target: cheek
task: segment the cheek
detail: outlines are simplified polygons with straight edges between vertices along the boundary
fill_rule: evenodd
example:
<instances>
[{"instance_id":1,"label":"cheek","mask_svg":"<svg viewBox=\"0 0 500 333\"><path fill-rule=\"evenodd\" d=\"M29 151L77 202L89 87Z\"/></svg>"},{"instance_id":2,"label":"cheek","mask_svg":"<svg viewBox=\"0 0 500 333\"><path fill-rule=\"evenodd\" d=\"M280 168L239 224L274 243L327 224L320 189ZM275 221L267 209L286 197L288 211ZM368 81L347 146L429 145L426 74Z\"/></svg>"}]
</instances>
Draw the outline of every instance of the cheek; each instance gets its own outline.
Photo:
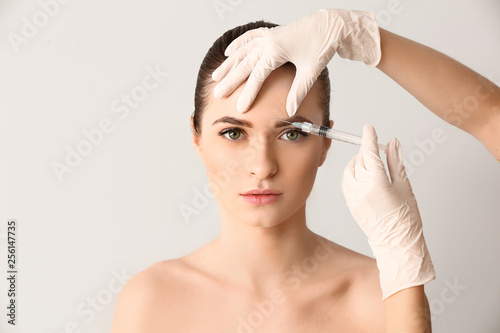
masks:
<instances>
[{"instance_id":1,"label":"cheek","mask_svg":"<svg viewBox=\"0 0 500 333\"><path fill-rule=\"evenodd\" d=\"M202 158L208 174L213 175L224 170L232 175L239 175L248 163L254 159L256 155L256 149L253 145L246 142L229 142L216 134L211 137L208 137L203 144L203 156Z\"/></svg>"},{"instance_id":2,"label":"cheek","mask_svg":"<svg viewBox=\"0 0 500 333\"><path fill-rule=\"evenodd\" d=\"M313 140L306 145L299 147L292 147L282 151L281 160L282 167L280 168L284 177L290 181L303 187L304 191L308 194L310 189L312 189L321 157L322 151L322 144L319 138L313 138L319 140Z\"/></svg>"},{"instance_id":3,"label":"cheek","mask_svg":"<svg viewBox=\"0 0 500 333\"><path fill-rule=\"evenodd\" d=\"M237 154L238 149L226 144L221 144L219 137L204 141L203 148L202 158L207 174L208 181L215 197L220 197L223 192L232 184L232 185L236 184L235 179L239 177L243 168L242 167L241 154Z\"/></svg>"},{"instance_id":4,"label":"cheek","mask_svg":"<svg viewBox=\"0 0 500 333\"><path fill-rule=\"evenodd\" d=\"M223 148L222 150L221 147L217 146L215 142L205 142L203 154L203 161L205 165L207 172L210 173L216 172L224 168L225 160L229 157Z\"/></svg>"},{"instance_id":5,"label":"cheek","mask_svg":"<svg viewBox=\"0 0 500 333\"><path fill-rule=\"evenodd\" d=\"M296 168L301 169L316 169L318 166L320 161L322 150L322 138L315 136L309 136L306 142L302 144L292 145L282 150L289 161L293 160L293 164Z\"/></svg>"}]
</instances>

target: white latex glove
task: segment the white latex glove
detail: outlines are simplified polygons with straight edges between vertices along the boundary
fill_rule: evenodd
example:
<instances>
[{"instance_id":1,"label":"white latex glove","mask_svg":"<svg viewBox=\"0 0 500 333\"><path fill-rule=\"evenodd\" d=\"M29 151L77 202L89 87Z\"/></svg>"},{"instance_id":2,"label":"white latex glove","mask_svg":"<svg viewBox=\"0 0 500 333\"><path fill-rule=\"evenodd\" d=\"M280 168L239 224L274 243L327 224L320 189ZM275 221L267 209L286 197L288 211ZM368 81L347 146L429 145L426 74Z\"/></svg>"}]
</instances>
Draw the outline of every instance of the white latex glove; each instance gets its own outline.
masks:
<instances>
[{"instance_id":1,"label":"white latex glove","mask_svg":"<svg viewBox=\"0 0 500 333\"><path fill-rule=\"evenodd\" d=\"M248 31L234 40L226 49L225 55L229 56L212 74L213 80L220 81L214 90L214 97L221 98L230 94L248 77L245 87L237 102L237 111L246 112L253 102L264 81L272 71L287 62L291 62L297 67L296 75L287 98L286 109L289 116L294 115L303 100L321 72L337 52L341 57L353 60L362 61L370 67L374 67L379 63L381 56L380 38L379 31L374 14L362 11L335 9L323 9L289 24L272 28L260 28Z\"/></svg>"},{"instance_id":2,"label":"white latex glove","mask_svg":"<svg viewBox=\"0 0 500 333\"><path fill-rule=\"evenodd\" d=\"M401 145L397 139L392 140L387 146L387 163L391 180L388 177L377 146L377 136L372 125L366 124L363 129L362 143L359 153L351 159L344 171L344 175L342 187L347 204L352 215L368 238L369 243L375 257L380 273L380 281L384 299L403 289L427 283L435 278L434 268L424 238L421 219L416 200L402 162L403 158Z\"/></svg>"}]
</instances>

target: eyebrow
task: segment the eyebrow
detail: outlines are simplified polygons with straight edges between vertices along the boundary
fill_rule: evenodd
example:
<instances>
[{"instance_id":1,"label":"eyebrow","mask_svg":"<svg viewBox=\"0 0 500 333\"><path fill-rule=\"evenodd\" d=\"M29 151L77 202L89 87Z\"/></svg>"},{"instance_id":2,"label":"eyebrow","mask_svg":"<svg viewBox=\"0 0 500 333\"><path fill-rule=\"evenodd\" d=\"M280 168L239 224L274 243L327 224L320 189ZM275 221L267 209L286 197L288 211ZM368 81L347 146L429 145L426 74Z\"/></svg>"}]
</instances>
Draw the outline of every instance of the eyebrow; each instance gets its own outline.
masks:
<instances>
[{"instance_id":1,"label":"eyebrow","mask_svg":"<svg viewBox=\"0 0 500 333\"><path fill-rule=\"evenodd\" d=\"M250 128L254 127L252 123L246 120L240 119L233 117L228 116L224 116L224 117L218 119L213 122L212 126L218 123L227 123L246 127ZM299 115L295 115L291 117L286 119L282 119L285 121L292 122L307 122L312 123L309 119L303 116ZM275 127L278 128L287 126L292 125L279 121L277 121Z\"/></svg>"}]
</instances>

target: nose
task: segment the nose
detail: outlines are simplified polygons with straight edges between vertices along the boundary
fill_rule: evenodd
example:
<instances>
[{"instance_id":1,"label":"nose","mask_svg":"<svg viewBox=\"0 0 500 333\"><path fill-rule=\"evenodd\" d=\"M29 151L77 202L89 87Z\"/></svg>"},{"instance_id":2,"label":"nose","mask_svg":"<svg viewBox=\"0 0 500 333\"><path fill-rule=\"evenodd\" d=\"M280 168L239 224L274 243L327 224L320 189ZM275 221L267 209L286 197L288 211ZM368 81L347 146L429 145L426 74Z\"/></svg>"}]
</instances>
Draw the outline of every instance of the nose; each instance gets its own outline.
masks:
<instances>
[{"instance_id":1,"label":"nose","mask_svg":"<svg viewBox=\"0 0 500 333\"><path fill-rule=\"evenodd\" d=\"M263 180L271 177L275 175L278 169L278 165L274 148L271 143L259 142L261 143L256 143L251 147L252 151L251 155L247 158L247 167L250 175L259 179Z\"/></svg>"}]
</instances>

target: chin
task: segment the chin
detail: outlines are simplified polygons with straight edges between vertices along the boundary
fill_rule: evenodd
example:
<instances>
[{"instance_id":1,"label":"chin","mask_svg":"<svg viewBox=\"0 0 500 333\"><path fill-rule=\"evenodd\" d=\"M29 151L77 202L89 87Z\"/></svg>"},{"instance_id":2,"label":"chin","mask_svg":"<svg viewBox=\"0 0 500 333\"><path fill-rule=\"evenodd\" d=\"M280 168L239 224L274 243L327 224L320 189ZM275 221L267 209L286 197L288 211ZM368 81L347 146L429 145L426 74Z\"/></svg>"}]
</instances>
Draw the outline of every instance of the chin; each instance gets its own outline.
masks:
<instances>
[{"instance_id":1,"label":"chin","mask_svg":"<svg viewBox=\"0 0 500 333\"><path fill-rule=\"evenodd\" d=\"M292 217L296 211L296 207L299 207L303 205L297 205L288 208L283 206L277 207L279 206L268 205L270 206L253 207L253 209L240 209L235 211L234 209L231 211L232 215L236 217L238 221L246 225L266 228L275 227L279 225L286 224L288 219Z\"/></svg>"}]
</instances>

